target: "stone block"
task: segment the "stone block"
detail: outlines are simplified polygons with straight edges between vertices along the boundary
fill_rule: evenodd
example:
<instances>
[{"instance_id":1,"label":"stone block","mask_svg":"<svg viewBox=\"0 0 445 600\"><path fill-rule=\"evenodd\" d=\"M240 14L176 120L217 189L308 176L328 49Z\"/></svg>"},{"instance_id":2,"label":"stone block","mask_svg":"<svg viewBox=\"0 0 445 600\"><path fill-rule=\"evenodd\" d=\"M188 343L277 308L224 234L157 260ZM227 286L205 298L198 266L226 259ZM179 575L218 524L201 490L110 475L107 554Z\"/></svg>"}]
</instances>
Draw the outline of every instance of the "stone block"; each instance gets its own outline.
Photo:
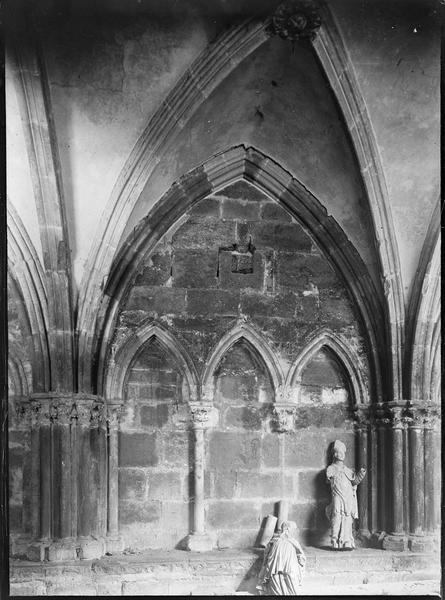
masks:
<instances>
[{"instance_id":1,"label":"stone block","mask_svg":"<svg viewBox=\"0 0 445 600\"><path fill-rule=\"evenodd\" d=\"M135 467L139 466L143 467L156 465L158 463L157 440L156 434L119 432L119 466L124 466Z\"/></svg>"},{"instance_id":2,"label":"stone block","mask_svg":"<svg viewBox=\"0 0 445 600\"><path fill-rule=\"evenodd\" d=\"M256 505L253 501L229 500L223 500L219 501L208 501L207 522L210 528L215 529L231 529L236 530L240 528L250 528L254 529L259 527L260 521L259 511Z\"/></svg>"},{"instance_id":3,"label":"stone block","mask_svg":"<svg viewBox=\"0 0 445 600\"><path fill-rule=\"evenodd\" d=\"M351 324L355 322L355 316L350 301L345 298L325 297L320 294L320 302L324 320L325 320L333 326Z\"/></svg>"},{"instance_id":4,"label":"stone block","mask_svg":"<svg viewBox=\"0 0 445 600\"><path fill-rule=\"evenodd\" d=\"M297 296L292 292L277 293L272 295L266 295L262 293L248 290L250 291L242 291L240 297L240 306L242 313L253 316L278 317L292 319L295 314L297 306Z\"/></svg>"},{"instance_id":5,"label":"stone block","mask_svg":"<svg viewBox=\"0 0 445 600\"><path fill-rule=\"evenodd\" d=\"M222 218L249 221L254 221L259 219L260 215L260 203L243 200L229 198L222 201Z\"/></svg>"},{"instance_id":6,"label":"stone block","mask_svg":"<svg viewBox=\"0 0 445 600\"><path fill-rule=\"evenodd\" d=\"M269 498L272 496L289 496L292 490L291 476L286 476L282 477L282 474L278 472L272 473L239 472L238 477L238 483L237 487L238 493L241 498L255 497L262 498Z\"/></svg>"},{"instance_id":7,"label":"stone block","mask_svg":"<svg viewBox=\"0 0 445 600\"><path fill-rule=\"evenodd\" d=\"M238 479L238 472L233 470L228 471L220 471L212 472L211 474L213 477L213 491L215 499L229 498L233 498L235 494L235 490L237 485Z\"/></svg>"},{"instance_id":8,"label":"stone block","mask_svg":"<svg viewBox=\"0 0 445 600\"><path fill-rule=\"evenodd\" d=\"M262 204L261 216L263 220L281 221L286 222L291 222L292 218L280 204L275 201L270 202L266 202Z\"/></svg>"},{"instance_id":9,"label":"stone block","mask_svg":"<svg viewBox=\"0 0 445 600\"><path fill-rule=\"evenodd\" d=\"M138 469L121 468L119 470L119 498L129 500L142 500L146 497L147 478L146 473Z\"/></svg>"},{"instance_id":10,"label":"stone block","mask_svg":"<svg viewBox=\"0 0 445 600\"><path fill-rule=\"evenodd\" d=\"M113 596L115 595L119 596L122 595L122 581L119 579L106 578L106 579L97 581L97 596L105 596L109 595Z\"/></svg>"},{"instance_id":11,"label":"stone block","mask_svg":"<svg viewBox=\"0 0 445 600\"><path fill-rule=\"evenodd\" d=\"M352 417L346 402L342 405L336 406L315 406L299 407L296 413L295 426L297 430L306 429L311 426L319 428L336 428L340 429L345 427L348 423L352 424ZM316 400L320 403L323 390L319 390L320 395L312 396L314 403Z\"/></svg>"},{"instance_id":12,"label":"stone block","mask_svg":"<svg viewBox=\"0 0 445 600\"><path fill-rule=\"evenodd\" d=\"M74 542L58 543L51 543L46 550L46 559L50 562L55 562L75 560L77 557L77 551L76 549L77 543L73 541ZM96 556L93 557L95 558L104 554L104 549L103 544L100 547L101 552Z\"/></svg>"},{"instance_id":13,"label":"stone block","mask_svg":"<svg viewBox=\"0 0 445 600\"><path fill-rule=\"evenodd\" d=\"M245 289L247 288L259 290L263 290L264 276L264 260L262 254L258 252L254 252L252 259L252 263L253 273L247 273L232 272L233 257L232 252L225 251L219 253L219 275L218 280L220 288L225 289Z\"/></svg>"},{"instance_id":14,"label":"stone block","mask_svg":"<svg viewBox=\"0 0 445 600\"><path fill-rule=\"evenodd\" d=\"M192 464L193 456L193 442L191 432L187 431L181 432L169 432L162 438L163 452L163 464L168 465L185 468L187 468Z\"/></svg>"},{"instance_id":15,"label":"stone block","mask_svg":"<svg viewBox=\"0 0 445 600\"><path fill-rule=\"evenodd\" d=\"M216 543L213 536L208 533L201 534L193 533L188 535L185 543L187 550L195 552L207 552L213 550L215 547Z\"/></svg>"},{"instance_id":16,"label":"stone block","mask_svg":"<svg viewBox=\"0 0 445 600\"><path fill-rule=\"evenodd\" d=\"M168 500L174 498L178 499L182 497L181 474L173 471L168 473L156 472L150 472L148 476L148 496L152 499L163 499Z\"/></svg>"},{"instance_id":17,"label":"stone block","mask_svg":"<svg viewBox=\"0 0 445 600\"><path fill-rule=\"evenodd\" d=\"M254 547L258 532L258 528L252 528L248 529L244 528L242 530L226 529L222 529L218 531L217 540L217 545L219 549L230 548L250 548Z\"/></svg>"},{"instance_id":18,"label":"stone block","mask_svg":"<svg viewBox=\"0 0 445 600\"><path fill-rule=\"evenodd\" d=\"M164 403L163 404L149 405L142 406L140 409L140 415L141 425L150 427L161 428L168 422L169 418L169 408L168 404ZM174 392L172 392L173 396L174 398Z\"/></svg>"},{"instance_id":19,"label":"stone block","mask_svg":"<svg viewBox=\"0 0 445 600\"><path fill-rule=\"evenodd\" d=\"M39 581L33 580L35 581L23 583L15 582L10 582L10 596L46 596L46 583L43 581Z\"/></svg>"},{"instance_id":20,"label":"stone block","mask_svg":"<svg viewBox=\"0 0 445 600\"><path fill-rule=\"evenodd\" d=\"M311 530L315 529L316 517L316 512L317 508L315 504L305 503L299 503L290 505L289 510L289 520L292 520L296 522L298 530Z\"/></svg>"},{"instance_id":21,"label":"stone block","mask_svg":"<svg viewBox=\"0 0 445 600\"><path fill-rule=\"evenodd\" d=\"M170 276L171 266L171 253L154 253L145 262L143 270L135 279L135 286L162 286L167 282Z\"/></svg>"},{"instance_id":22,"label":"stone block","mask_svg":"<svg viewBox=\"0 0 445 600\"><path fill-rule=\"evenodd\" d=\"M218 282L217 276L218 262L218 249L209 250L176 250L173 257L172 273L173 277L173 286L182 288L213 288L217 286Z\"/></svg>"},{"instance_id":23,"label":"stone block","mask_svg":"<svg viewBox=\"0 0 445 600\"><path fill-rule=\"evenodd\" d=\"M193 219L197 217L212 218L220 218L220 208L221 202L218 198L208 197L203 199L198 202L191 208L189 212Z\"/></svg>"},{"instance_id":24,"label":"stone block","mask_svg":"<svg viewBox=\"0 0 445 600\"><path fill-rule=\"evenodd\" d=\"M171 240L176 253L179 249L194 248L198 248L210 250L218 250L219 247L227 247L234 243L235 239L235 221L225 221L217 219L207 221L204 226L200 220L190 218L187 222L178 229Z\"/></svg>"},{"instance_id":25,"label":"stone block","mask_svg":"<svg viewBox=\"0 0 445 600\"><path fill-rule=\"evenodd\" d=\"M238 315L239 293L237 290L230 291L222 290L189 290L187 294L187 313L190 315L203 315L201 316L226 315L234 316Z\"/></svg>"},{"instance_id":26,"label":"stone block","mask_svg":"<svg viewBox=\"0 0 445 600\"><path fill-rule=\"evenodd\" d=\"M280 453L279 438L276 433L268 433L263 436L261 443L261 458L262 466L267 467L278 467L280 464Z\"/></svg>"},{"instance_id":27,"label":"stone block","mask_svg":"<svg viewBox=\"0 0 445 600\"><path fill-rule=\"evenodd\" d=\"M315 355L307 365L302 374L302 383L309 385L318 385L318 386L331 388L338 387L345 387L345 381L344 370L340 365L338 361L334 358L333 354L328 351L321 350Z\"/></svg>"},{"instance_id":28,"label":"stone block","mask_svg":"<svg viewBox=\"0 0 445 600\"><path fill-rule=\"evenodd\" d=\"M305 256L297 253L289 253L279 252L276 259L276 281L278 286L290 288L294 291L302 292L308 288L309 284L309 272L305 266Z\"/></svg>"},{"instance_id":29,"label":"stone block","mask_svg":"<svg viewBox=\"0 0 445 600\"><path fill-rule=\"evenodd\" d=\"M134 286L131 290L129 297L126 304L126 310L142 310L154 315L177 314L184 312L186 305L186 293L185 289L162 287Z\"/></svg>"},{"instance_id":30,"label":"stone block","mask_svg":"<svg viewBox=\"0 0 445 600\"><path fill-rule=\"evenodd\" d=\"M329 443L322 432L318 431L299 430L297 434L290 434L285 436L284 443L284 455L285 467L299 467L297 468L309 467L321 469L326 467L327 452Z\"/></svg>"},{"instance_id":31,"label":"stone block","mask_svg":"<svg viewBox=\"0 0 445 600\"><path fill-rule=\"evenodd\" d=\"M123 525L134 523L152 523L160 520L161 510L160 502L156 501L144 502L121 501L119 504L119 523Z\"/></svg>"},{"instance_id":32,"label":"stone block","mask_svg":"<svg viewBox=\"0 0 445 600\"><path fill-rule=\"evenodd\" d=\"M308 501L313 502L326 501L327 504L330 499L330 492L328 484L326 482L326 476L324 468L323 470L314 470L302 471L298 473L297 485L298 495L298 501L302 503Z\"/></svg>"},{"instance_id":33,"label":"stone block","mask_svg":"<svg viewBox=\"0 0 445 600\"><path fill-rule=\"evenodd\" d=\"M252 237L252 243L259 249L266 247L277 250L286 251L301 251L310 252L312 244L311 240L299 224L293 223L278 223L266 222L256 223L254 222L249 225L249 230Z\"/></svg>"},{"instance_id":34,"label":"stone block","mask_svg":"<svg viewBox=\"0 0 445 600\"><path fill-rule=\"evenodd\" d=\"M260 430L262 426L262 419L260 410L256 407L246 406L248 407L236 407L232 406L227 408L224 415L224 425L229 428L231 427L250 430Z\"/></svg>"},{"instance_id":35,"label":"stone block","mask_svg":"<svg viewBox=\"0 0 445 600\"><path fill-rule=\"evenodd\" d=\"M260 450L261 440L260 436L249 433L243 433L212 431L209 437L209 468L217 470L220 469L224 470L235 469L258 468L260 464Z\"/></svg>"},{"instance_id":36,"label":"stone block","mask_svg":"<svg viewBox=\"0 0 445 600\"><path fill-rule=\"evenodd\" d=\"M221 197L245 200L246 201L258 202L268 200L267 196L251 184L243 180L240 180L226 187L213 195L217 197Z\"/></svg>"},{"instance_id":37,"label":"stone block","mask_svg":"<svg viewBox=\"0 0 445 600\"><path fill-rule=\"evenodd\" d=\"M104 539L87 539L80 541L80 558L84 560L90 560L100 558L105 555L106 549L106 544Z\"/></svg>"}]
</instances>

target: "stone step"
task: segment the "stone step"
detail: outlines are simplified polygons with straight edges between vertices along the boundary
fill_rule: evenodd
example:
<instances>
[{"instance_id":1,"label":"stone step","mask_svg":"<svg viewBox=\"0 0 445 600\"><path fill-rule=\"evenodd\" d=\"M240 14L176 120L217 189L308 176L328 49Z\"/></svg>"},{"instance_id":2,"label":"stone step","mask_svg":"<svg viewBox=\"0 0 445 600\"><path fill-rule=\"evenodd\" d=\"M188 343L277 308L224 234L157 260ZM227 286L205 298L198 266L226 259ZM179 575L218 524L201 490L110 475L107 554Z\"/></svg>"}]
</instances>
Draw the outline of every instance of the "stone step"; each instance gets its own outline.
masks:
<instances>
[{"instance_id":1,"label":"stone step","mask_svg":"<svg viewBox=\"0 0 445 600\"><path fill-rule=\"evenodd\" d=\"M181 551L161 552L146 552L133 555L119 555L91 561L74 561L62 563L34 563L14 560L11 564L11 595L212 595L255 594L258 573L262 560L261 552L232 550L203 553L189 553ZM389 586L412 585L412 589L424 589L422 581L439 582L440 568L437 555L424 555L407 552L391 552L380 550L358 549L353 552L332 552L307 547L307 570L302 593L311 595L340 593L343 588L358 590L385 589Z\"/></svg>"}]
</instances>

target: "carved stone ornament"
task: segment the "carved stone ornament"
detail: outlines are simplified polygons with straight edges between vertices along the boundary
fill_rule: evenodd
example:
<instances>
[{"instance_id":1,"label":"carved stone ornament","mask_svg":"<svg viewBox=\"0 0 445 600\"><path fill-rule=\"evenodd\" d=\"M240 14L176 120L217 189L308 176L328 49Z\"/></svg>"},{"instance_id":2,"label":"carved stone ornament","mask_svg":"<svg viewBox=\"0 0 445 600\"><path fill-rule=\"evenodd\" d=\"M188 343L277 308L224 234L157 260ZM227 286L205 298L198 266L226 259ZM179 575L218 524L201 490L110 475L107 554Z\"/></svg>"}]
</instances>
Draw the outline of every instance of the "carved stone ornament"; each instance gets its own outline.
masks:
<instances>
[{"instance_id":1,"label":"carved stone ornament","mask_svg":"<svg viewBox=\"0 0 445 600\"><path fill-rule=\"evenodd\" d=\"M101 426L105 424L105 405L102 403L94 403L91 409L90 418L90 425L93 429Z\"/></svg>"},{"instance_id":2,"label":"carved stone ornament","mask_svg":"<svg viewBox=\"0 0 445 600\"><path fill-rule=\"evenodd\" d=\"M107 405L107 413L106 418L109 425L110 429L117 429L119 421L122 411L122 405Z\"/></svg>"},{"instance_id":3,"label":"carved stone ornament","mask_svg":"<svg viewBox=\"0 0 445 600\"><path fill-rule=\"evenodd\" d=\"M213 407L209 405L205 405L197 403L193 404L190 404L191 415L193 426L203 428L209 425L211 413Z\"/></svg>"},{"instance_id":4,"label":"carved stone ornament","mask_svg":"<svg viewBox=\"0 0 445 600\"><path fill-rule=\"evenodd\" d=\"M316 5L311 0L288 0L278 6L271 23L267 30L270 35L278 35L283 39L294 42L302 39L313 40L321 24L321 20Z\"/></svg>"},{"instance_id":5,"label":"carved stone ornament","mask_svg":"<svg viewBox=\"0 0 445 600\"><path fill-rule=\"evenodd\" d=\"M276 431L281 432L289 432L294 430L295 426L295 422L296 406L287 404L275 404L273 408L273 419Z\"/></svg>"}]
</instances>

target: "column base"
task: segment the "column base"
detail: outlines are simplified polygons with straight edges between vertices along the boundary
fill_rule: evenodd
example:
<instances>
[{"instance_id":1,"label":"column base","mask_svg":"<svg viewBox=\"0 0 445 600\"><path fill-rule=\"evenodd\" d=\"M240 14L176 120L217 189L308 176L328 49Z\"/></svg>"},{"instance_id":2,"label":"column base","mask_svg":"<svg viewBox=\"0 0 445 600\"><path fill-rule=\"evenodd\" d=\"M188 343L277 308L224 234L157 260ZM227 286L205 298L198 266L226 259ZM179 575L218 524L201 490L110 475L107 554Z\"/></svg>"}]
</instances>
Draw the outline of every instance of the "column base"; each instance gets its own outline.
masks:
<instances>
[{"instance_id":1,"label":"column base","mask_svg":"<svg viewBox=\"0 0 445 600\"><path fill-rule=\"evenodd\" d=\"M86 560L100 558L105 555L106 549L106 544L104 538L80 537L77 542L77 545L79 549L79 559Z\"/></svg>"},{"instance_id":2,"label":"column base","mask_svg":"<svg viewBox=\"0 0 445 600\"><path fill-rule=\"evenodd\" d=\"M77 543L73 538L68 540L52 541L46 549L46 559L50 562L73 560L77 559Z\"/></svg>"},{"instance_id":3,"label":"column base","mask_svg":"<svg viewBox=\"0 0 445 600\"><path fill-rule=\"evenodd\" d=\"M409 550L413 552L426 553L433 552L438 548L437 543L437 539L432 536L422 535L410 535L408 539L408 546Z\"/></svg>"},{"instance_id":4,"label":"column base","mask_svg":"<svg viewBox=\"0 0 445 600\"><path fill-rule=\"evenodd\" d=\"M407 548L407 540L404 535L400 535L392 534L393 535L388 535L384 537L382 544L382 548L385 550L400 551L405 551Z\"/></svg>"},{"instance_id":5,"label":"column base","mask_svg":"<svg viewBox=\"0 0 445 600\"><path fill-rule=\"evenodd\" d=\"M28 544L24 550L23 554L27 560L32 561L42 562L46 559L47 551L49 543L35 541Z\"/></svg>"},{"instance_id":6,"label":"column base","mask_svg":"<svg viewBox=\"0 0 445 600\"><path fill-rule=\"evenodd\" d=\"M105 537L105 553L107 554L122 553L125 548L125 544L124 540L121 536L115 535L117 536L110 536Z\"/></svg>"},{"instance_id":7,"label":"column base","mask_svg":"<svg viewBox=\"0 0 445 600\"><path fill-rule=\"evenodd\" d=\"M212 550L216 547L214 541L208 533L193 533L188 535L185 541L185 549L189 551L200 552L204 552Z\"/></svg>"}]
</instances>

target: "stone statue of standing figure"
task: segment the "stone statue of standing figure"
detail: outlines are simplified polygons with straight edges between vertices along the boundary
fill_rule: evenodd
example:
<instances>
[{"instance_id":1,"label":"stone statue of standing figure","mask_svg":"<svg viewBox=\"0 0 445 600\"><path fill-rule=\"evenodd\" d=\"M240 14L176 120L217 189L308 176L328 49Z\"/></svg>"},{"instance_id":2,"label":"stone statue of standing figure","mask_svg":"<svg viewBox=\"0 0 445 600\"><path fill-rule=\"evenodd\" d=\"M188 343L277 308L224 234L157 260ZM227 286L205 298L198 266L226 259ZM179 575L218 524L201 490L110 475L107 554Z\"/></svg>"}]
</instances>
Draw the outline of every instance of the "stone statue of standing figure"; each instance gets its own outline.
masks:
<instances>
[{"instance_id":1,"label":"stone statue of standing figure","mask_svg":"<svg viewBox=\"0 0 445 600\"><path fill-rule=\"evenodd\" d=\"M346 452L346 447L344 443L339 440L335 440L333 448L333 460L326 470L327 480L331 487L332 497L331 503L326 507L326 514L330 523L331 546L335 549L345 549L352 550L355 546L352 531L353 519L358 517L356 490L358 484L362 481L366 474L366 469L362 468L357 473L344 465L344 460Z\"/></svg>"}]
</instances>

